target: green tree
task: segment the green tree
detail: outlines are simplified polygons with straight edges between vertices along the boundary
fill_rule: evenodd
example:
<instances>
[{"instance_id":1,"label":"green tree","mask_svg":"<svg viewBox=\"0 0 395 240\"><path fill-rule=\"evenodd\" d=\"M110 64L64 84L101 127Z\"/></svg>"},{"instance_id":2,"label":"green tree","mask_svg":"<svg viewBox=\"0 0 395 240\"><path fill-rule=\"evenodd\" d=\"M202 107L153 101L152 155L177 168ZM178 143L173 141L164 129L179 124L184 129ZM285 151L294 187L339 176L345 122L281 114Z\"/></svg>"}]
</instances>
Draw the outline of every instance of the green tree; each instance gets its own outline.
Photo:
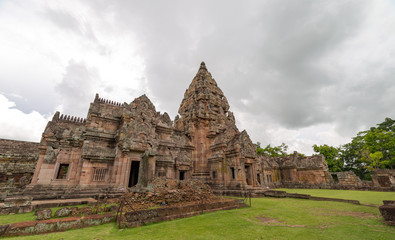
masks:
<instances>
[{"instance_id":1,"label":"green tree","mask_svg":"<svg viewBox=\"0 0 395 240\"><path fill-rule=\"evenodd\" d=\"M395 120L393 120L390 118L385 118L385 121L381 123L377 124L377 129L381 129L382 130L395 132ZM374 127L373 128L374 130Z\"/></svg>"},{"instance_id":2,"label":"green tree","mask_svg":"<svg viewBox=\"0 0 395 240\"><path fill-rule=\"evenodd\" d=\"M360 149L364 148L363 147L363 143L360 141L355 140L355 137L352 142L345 144L340 147L340 157L344 163L343 167L343 171L352 171L358 176L362 179L370 179L370 174L368 170L365 166L366 164L362 161L361 157L361 153Z\"/></svg>"},{"instance_id":3,"label":"green tree","mask_svg":"<svg viewBox=\"0 0 395 240\"><path fill-rule=\"evenodd\" d=\"M288 147L289 146L284 143L280 144L282 145L272 147L270 144L265 147L266 148L261 148L261 143L259 142L258 141L256 145L257 147L257 154L260 155L266 155L272 157L284 156L288 155L287 153Z\"/></svg>"},{"instance_id":4,"label":"green tree","mask_svg":"<svg viewBox=\"0 0 395 240\"><path fill-rule=\"evenodd\" d=\"M362 160L371 168L395 168L395 132L391 130L387 130L378 128L373 128L368 131L363 132L363 141L364 145L362 149L361 148L361 153L365 152L365 155L362 156ZM375 155L377 162L368 157L371 154ZM381 158L377 159L378 156L381 156Z\"/></svg>"},{"instance_id":5,"label":"green tree","mask_svg":"<svg viewBox=\"0 0 395 240\"><path fill-rule=\"evenodd\" d=\"M351 142L341 146L340 157L344 162L344 170L352 170L363 179L370 179L370 174L373 169L382 168L395 168L395 121L390 118L386 118L384 122L377 124L377 127L372 127L368 130L359 132L356 137L352 138Z\"/></svg>"},{"instance_id":6,"label":"green tree","mask_svg":"<svg viewBox=\"0 0 395 240\"><path fill-rule=\"evenodd\" d=\"M366 149L366 148L362 150L362 161L366 163L365 169L366 168L371 171L380 167L381 163L380 161L383 157L383 155L382 153L378 151L374 153L370 153L368 149Z\"/></svg>"},{"instance_id":7,"label":"green tree","mask_svg":"<svg viewBox=\"0 0 395 240\"><path fill-rule=\"evenodd\" d=\"M340 148L338 147L329 146L326 144L318 146L315 143L313 146L314 153L315 152L324 156L328 166L330 172L338 172L343 170L343 166L344 162L343 161L340 157Z\"/></svg>"}]
</instances>

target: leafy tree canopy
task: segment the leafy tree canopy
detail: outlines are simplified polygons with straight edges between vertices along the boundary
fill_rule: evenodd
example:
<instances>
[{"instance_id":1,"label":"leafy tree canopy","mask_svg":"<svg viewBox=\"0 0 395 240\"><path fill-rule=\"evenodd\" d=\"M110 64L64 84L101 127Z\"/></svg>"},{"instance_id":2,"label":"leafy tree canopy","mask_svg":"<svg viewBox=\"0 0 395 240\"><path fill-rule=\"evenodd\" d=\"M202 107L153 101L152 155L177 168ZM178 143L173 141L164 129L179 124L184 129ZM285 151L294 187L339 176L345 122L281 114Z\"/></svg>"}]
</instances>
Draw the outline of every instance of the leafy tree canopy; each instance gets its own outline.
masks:
<instances>
[{"instance_id":1,"label":"leafy tree canopy","mask_svg":"<svg viewBox=\"0 0 395 240\"><path fill-rule=\"evenodd\" d=\"M284 143L280 144L282 145L272 147L270 144L265 147L266 148L261 148L261 143L259 142L258 141L256 145L257 147L257 151L258 155L266 155L272 157L284 156L288 155L287 153L288 147L289 146Z\"/></svg>"},{"instance_id":2,"label":"leafy tree canopy","mask_svg":"<svg viewBox=\"0 0 395 240\"><path fill-rule=\"evenodd\" d=\"M330 173L331 172L338 172L343 170L343 166L344 162L343 161L340 157L340 148L326 145L326 144L318 146L315 143L313 146L314 153L315 152L324 156L329 168Z\"/></svg>"},{"instance_id":3,"label":"leafy tree canopy","mask_svg":"<svg viewBox=\"0 0 395 240\"><path fill-rule=\"evenodd\" d=\"M377 127L372 127L368 130L359 132L352 140L352 141L337 148L325 145L318 146L316 145L313 146L314 151L324 155L327 160L330 170L335 171L340 169L344 171L352 170L363 179L370 179L370 174L372 170L380 168L395 168L395 121L390 118L386 118L384 122L377 124Z\"/></svg>"}]
</instances>

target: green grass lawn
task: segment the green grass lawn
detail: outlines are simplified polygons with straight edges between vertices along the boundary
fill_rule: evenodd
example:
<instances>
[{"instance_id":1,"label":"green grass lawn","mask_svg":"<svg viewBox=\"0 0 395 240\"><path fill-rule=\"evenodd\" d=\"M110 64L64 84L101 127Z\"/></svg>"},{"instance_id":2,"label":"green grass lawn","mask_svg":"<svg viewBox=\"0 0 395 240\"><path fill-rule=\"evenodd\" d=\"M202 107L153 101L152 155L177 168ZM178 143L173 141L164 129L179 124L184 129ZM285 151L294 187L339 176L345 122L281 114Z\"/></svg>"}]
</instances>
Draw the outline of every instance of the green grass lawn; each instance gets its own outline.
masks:
<instances>
[{"instance_id":1,"label":"green grass lawn","mask_svg":"<svg viewBox=\"0 0 395 240\"><path fill-rule=\"evenodd\" d=\"M383 205L382 200L395 200L395 192L383 192L367 191L345 190L318 189L275 189L285 191L289 193L310 194L311 196L322 197L326 197L346 199L355 200L359 200L361 204L378 205L378 206Z\"/></svg>"},{"instance_id":2,"label":"green grass lawn","mask_svg":"<svg viewBox=\"0 0 395 240\"><path fill-rule=\"evenodd\" d=\"M235 239L345 239L349 240L358 239L394 239L395 233L395 227L388 226L383 223L378 208L344 203L285 198L280 199L274 198L257 198L252 200L252 207L204 214L194 217L158 223L136 228L131 228L119 230L115 223L64 232L32 236L12 238L6 239L38 239L42 240L51 239L138 239L185 239L189 240L196 239L224 239L228 240Z\"/></svg>"}]
</instances>

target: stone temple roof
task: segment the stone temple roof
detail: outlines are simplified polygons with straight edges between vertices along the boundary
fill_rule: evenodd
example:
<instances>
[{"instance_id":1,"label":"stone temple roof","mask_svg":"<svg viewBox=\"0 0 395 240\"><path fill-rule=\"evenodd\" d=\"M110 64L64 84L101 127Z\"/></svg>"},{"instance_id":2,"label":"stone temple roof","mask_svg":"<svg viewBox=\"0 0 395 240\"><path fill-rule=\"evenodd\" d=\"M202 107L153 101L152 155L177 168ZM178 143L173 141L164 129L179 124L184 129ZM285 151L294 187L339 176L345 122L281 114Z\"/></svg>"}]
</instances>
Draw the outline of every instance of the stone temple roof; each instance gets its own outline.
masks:
<instances>
[{"instance_id":1,"label":"stone temple roof","mask_svg":"<svg viewBox=\"0 0 395 240\"><path fill-rule=\"evenodd\" d=\"M206 118L218 118L213 115L221 115L225 116L229 109L229 104L226 98L214 79L208 71L204 62L202 62L198 71L196 75L192 81L189 87L186 91L178 112L183 117L189 117L193 118L197 117Z\"/></svg>"}]
</instances>

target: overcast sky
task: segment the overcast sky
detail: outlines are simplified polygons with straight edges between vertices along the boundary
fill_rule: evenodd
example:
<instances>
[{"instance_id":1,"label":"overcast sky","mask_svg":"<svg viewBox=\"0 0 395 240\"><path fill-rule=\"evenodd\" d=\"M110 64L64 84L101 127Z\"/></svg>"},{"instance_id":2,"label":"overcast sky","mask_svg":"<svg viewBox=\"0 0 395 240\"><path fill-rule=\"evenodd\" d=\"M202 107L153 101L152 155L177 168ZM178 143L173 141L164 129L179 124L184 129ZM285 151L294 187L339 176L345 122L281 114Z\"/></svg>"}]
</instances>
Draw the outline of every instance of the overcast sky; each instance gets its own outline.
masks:
<instances>
[{"instance_id":1,"label":"overcast sky","mask_svg":"<svg viewBox=\"0 0 395 240\"><path fill-rule=\"evenodd\" d=\"M312 144L327 144L336 146L349 142L356 133L383 121L387 117L395 118L395 1L376 0L334 1L301 1L224 1L128 1L54 1L0 0L0 138L39 141L46 124L56 110L84 118L96 93L105 98L121 102L128 102L145 93L154 103L158 111L167 112L174 119L186 89L197 72L201 61L205 61L207 67L226 96L235 115L239 130L247 130L253 142L276 145L283 143L289 144L289 150L312 154Z\"/></svg>"}]
</instances>

